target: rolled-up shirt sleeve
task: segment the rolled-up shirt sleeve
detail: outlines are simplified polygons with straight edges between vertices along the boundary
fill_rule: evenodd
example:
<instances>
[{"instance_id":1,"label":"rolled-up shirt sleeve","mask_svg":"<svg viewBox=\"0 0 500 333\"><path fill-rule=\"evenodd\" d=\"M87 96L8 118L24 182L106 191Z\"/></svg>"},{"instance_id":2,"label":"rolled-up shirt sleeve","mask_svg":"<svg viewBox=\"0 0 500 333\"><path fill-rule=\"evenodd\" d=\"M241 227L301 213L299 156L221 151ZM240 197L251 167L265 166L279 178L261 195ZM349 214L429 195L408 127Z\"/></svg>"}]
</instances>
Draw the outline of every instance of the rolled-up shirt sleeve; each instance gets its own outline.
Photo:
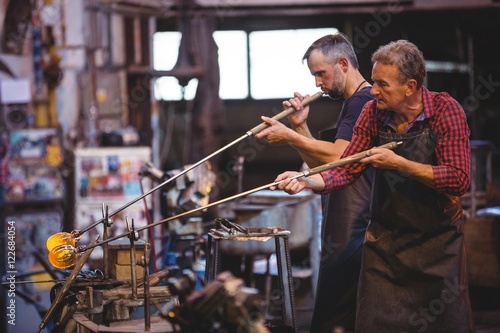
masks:
<instances>
[{"instance_id":1,"label":"rolled-up shirt sleeve","mask_svg":"<svg viewBox=\"0 0 500 333\"><path fill-rule=\"evenodd\" d=\"M438 94L435 101L437 108L435 113L437 118L434 126L434 130L437 136L437 144L435 152L438 164L433 166L434 180L436 190L441 193L447 193L453 195L463 195L468 189L470 182L470 143L469 139L470 133L465 114L459 103L453 99L449 98L441 98Z\"/></svg>"}]
</instances>

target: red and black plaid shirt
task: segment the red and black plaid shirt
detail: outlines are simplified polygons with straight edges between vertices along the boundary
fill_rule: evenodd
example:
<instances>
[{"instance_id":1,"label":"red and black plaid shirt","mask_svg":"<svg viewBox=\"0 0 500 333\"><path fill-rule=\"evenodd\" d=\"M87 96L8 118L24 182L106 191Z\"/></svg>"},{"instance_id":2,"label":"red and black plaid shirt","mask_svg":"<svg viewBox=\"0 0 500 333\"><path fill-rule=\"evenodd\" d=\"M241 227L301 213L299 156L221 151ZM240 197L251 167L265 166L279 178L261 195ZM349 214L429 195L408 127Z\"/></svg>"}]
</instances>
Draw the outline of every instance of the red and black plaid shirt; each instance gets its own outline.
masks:
<instances>
[{"instance_id":1,"label":"red and black plaid shirt","mask_svg":"<svg viewBox=\"0 0 500 333\"><path fill-rule=\"evenodd\" d=\"M434 179L436 190L441 193L447 193L453 195L463 195L469 186L470 160L470 143L469 139L470 133L465 114L460 104L447 93L443 92L439 93L430 91L423 86L422 93L424 110L422 115L415 120L407 132L415 132L423 129L427 120L428 127L437 138L437 143L435 151L437 162L433 167ZM377 109L377 103L376 100L366 103L354 128L353 138L342 156L349 156L371 148L377 143L378 131L391 131L390 123L392 111ZM346 187L364 172L366 165L358 162L325 171L321 173L326 185L322 193L326 193Z\"/></svg>"}]
</instances>

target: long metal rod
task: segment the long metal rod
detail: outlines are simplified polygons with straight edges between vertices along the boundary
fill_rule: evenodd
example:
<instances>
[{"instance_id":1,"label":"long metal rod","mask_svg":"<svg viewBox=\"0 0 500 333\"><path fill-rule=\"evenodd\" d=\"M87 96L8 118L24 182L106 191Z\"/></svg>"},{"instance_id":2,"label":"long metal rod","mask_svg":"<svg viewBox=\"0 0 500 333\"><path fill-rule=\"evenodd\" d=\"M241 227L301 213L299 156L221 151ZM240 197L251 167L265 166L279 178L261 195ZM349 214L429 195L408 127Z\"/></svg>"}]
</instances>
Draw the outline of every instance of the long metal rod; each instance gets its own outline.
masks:
<instances>
[{"instance_id":1,"label":"long metal rod","mask_svg":"<svg viewBox=\"0 0 500 333\"><path fill-rule=\"evenodd\" d=\"M136 233L134 224L134 220L132 218L131 226L129 226L128 219L127 217L127 224L129 231L130 250L131 272L132 293L132 297L134 300L137 299L137 275L136 268L137 264L135 243L136 237Z\"/></svg>"},{"instance_id":2,"label":"long metal rod","mask_svg":"<svg viewBox=\"0 0 500 333\"><path fill-rule=\"evenodd\" d=\"M160 220L152 224L141 227L136 229L137 232L162 224L199 211L242 197L246 196L252 193L278 185L286 180L286 179L264 185L235 195L206 205L192 210L181 213L177 215ZM368 156L368 150L340 159L336 161L324 164L304 171L289 179L297 179L303 177L307 177L336 167L341 166L358 161ZM400 142L392 142L376 147L377 148L381 148L394 149L403 142ZM110 238L105 242L113 241L128 236L128 232L127 234L119 235ZM104 241L94 245L90 245L86 247L79 249L79 251L85 251L90 248L102 245Z\"/></svg>"},{"instance_id":3,"label":"long metal rod","mask_svg":"<svg viewBox=\"0 0 500 333\"><path fill-rule=\"evenodd\" d=\"M151 327L151 315L150 292L149 269L149 254L148 243L146 243L145 246L143 259L144 269L144 317L145 331L150 331Z\"/></svg>"},{"instance_id":4,"label":"long metal rod","mask_svg":"<svg viewBox=\"0 0 500 333\"><path fill-rule=\"evenodd\" d=\"M258 133L269 126L267 123L263 122L256 126L237 139L190 166L179 173L168 179L147 192L127 203L109 214L109 218L115 215L142 199L183 175L225 150L239 142ZM276 120L280 120L295 112L295 108L291 107L286 109L271 118ZM320 91L302 101L302 105L305 106L316 100L324 94ZM77 232L79 236L103 222L105 218L99 220L83 229Z\"/></svg>"}]
</instances>

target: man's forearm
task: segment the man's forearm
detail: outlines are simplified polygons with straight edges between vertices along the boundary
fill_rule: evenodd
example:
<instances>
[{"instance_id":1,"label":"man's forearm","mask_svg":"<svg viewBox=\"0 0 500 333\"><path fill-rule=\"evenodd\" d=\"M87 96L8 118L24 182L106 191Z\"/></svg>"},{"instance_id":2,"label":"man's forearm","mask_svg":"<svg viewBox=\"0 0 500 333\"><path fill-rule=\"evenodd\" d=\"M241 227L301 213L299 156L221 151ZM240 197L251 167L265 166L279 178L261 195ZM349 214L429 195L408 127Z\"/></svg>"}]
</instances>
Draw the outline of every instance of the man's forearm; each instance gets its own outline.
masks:
<instances>
[{"instance_id":1,"label":"man's forearm","mask_svg":"<svg viewBox=\"0 0 500 333\"><path fill-rule=\"evenodd\" d=\"M314 139L306 123L303 124L299 126L291 126L292 129L297 133L307 138Z\"/></svg>"},{"instance_id":2,"label":"man's forearm","mask_svg":"<svg viewBox=\"0 0 500 333\"><path fill-rule=\"evenodd\" d=\"M408 176L412 179L416 180L432 188L436 189L436 185L434 179L434 175L432 165L427 164L423 164L402 158L399 166L397 171L400 171L403 176Z\"/></svg>"},{"instance_id":3,"label":"man's forearm","mask_svg":"<svg viewBox=\"0 0 500 333\"><path fill-rule=\"evenodd\" d=\"M293 131L299 135L295 135L289 140L289 144L296 149L303 160L310 168L314 167L337 160L339 159L348 143L348 141L344 144L332 143L332 142L317 140L313 137L306 123L302 124L304 125L292 127Z\"/></svg>"},{"instance_id":4,"label":"man's forearm","mask_svg":"<svg viewBox=\"0 0 500 333\"><path fill-rule=\"evenodd\" d=\"M339 159L348 143L346 140L345 143L339 141L334 143L325 141L307 138L302 136L302 137L289 144L297 150L304 161L310 167L315 167L323 164L332 162Z\"/></svg>"}]
</instances>

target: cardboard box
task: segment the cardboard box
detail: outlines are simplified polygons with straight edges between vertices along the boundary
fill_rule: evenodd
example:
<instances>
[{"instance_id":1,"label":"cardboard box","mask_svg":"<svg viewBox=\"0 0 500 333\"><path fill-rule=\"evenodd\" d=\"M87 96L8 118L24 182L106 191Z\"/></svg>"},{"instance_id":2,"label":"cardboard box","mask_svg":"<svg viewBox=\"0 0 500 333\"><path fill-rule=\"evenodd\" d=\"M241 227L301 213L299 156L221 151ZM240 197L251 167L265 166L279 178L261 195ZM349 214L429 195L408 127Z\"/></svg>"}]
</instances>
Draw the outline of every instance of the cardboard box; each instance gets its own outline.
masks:
<instances>
[{"instance_id":1,"label":"cardboard box","mask_svg":"<svg viewBox=\"0 0 500 333\"><path fill-rule=\"evenodd\" d=\"M132 278L130 251L130 240L125 238L113 241L108 244L110 272L110 277L120 281L130 281ZM137 262L144 256L145 250L145 242L140 240L134 243L136 255L136 276L138 280L144 277L144 267L137 265Z\"/></svg>"}]
</instances>

